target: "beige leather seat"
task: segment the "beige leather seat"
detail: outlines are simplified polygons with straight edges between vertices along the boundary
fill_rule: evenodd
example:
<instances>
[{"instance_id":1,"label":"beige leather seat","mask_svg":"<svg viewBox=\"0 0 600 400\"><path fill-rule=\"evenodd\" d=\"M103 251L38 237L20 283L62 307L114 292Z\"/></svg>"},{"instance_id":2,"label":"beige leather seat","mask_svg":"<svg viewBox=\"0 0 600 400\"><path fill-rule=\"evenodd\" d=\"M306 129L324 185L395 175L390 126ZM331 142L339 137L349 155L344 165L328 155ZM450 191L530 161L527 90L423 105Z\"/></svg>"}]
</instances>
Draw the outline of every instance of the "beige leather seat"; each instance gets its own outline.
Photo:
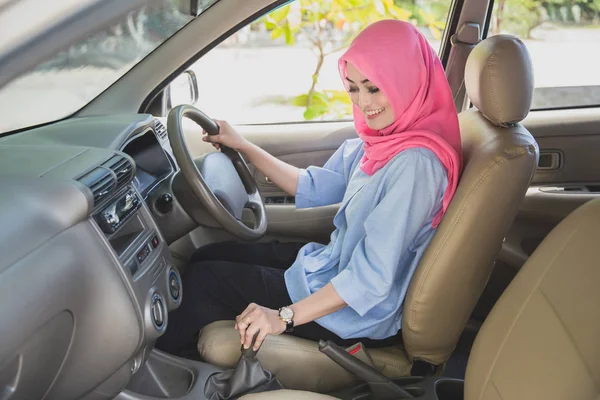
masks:
<instances>
[{"instance_id":1,"label":"beige leather seat","mask_svg":"<svg viewBox=\"0 0 600 400\"><path fill-rule=\"evenodd\" d=\"M553 230L537 249L502 295L483 325L473 346L467 367L465 389L465 400L529 400L533 399L556 400L574 399L589 400L600 398L600 347L597 342L600 335L600 273L600 199L585 204L570 215ZM246 397L253 400L280 399L309 400L326 400L332 397L293 391L282 391L269 394L259 394Z\"/></svg>"},{"instance_id":2,"label":"beige leather seat","mask_svg":"<svg viewBox=\"0 0 600 400\"><path fill-rule=\"evenodd\" d=\"M240 400L336 400L336 398L330 396L303 391L291 390L276 390L278 391L265 392L253 394L246 395L240 398Z\"/></svg>"},{"instance_id":3,"label":"beige leather seat","mask_svg":"<svg viewBox=\"0 0 600 400\"><path fill-rule=\"evenodd\" d=\"M466 86L468 95L476 108L460 114L460 121L465 167L455 196L444 219L438 229L411 282L403 309L402 332L404 347L368 349L377 367L387 376L410 376L413 360L420 360L439 366L443 365L451 355L476 303L486 284L506 233L514 218L536 168L539 150L534 139L519 122L529 113L533 89L531 62L523 43L511 36L495 36L482 42L472 51L466 66ZM325 392L351 384L355 378L318 351L317 343L287 335L267 337L257 355L265 368L273 372L287 388ZM235 365L240 355L239 339L231 321L222 321L206 326L200 334L198 349L204 360L227 368Z\"/></svg>"}]
</instances>

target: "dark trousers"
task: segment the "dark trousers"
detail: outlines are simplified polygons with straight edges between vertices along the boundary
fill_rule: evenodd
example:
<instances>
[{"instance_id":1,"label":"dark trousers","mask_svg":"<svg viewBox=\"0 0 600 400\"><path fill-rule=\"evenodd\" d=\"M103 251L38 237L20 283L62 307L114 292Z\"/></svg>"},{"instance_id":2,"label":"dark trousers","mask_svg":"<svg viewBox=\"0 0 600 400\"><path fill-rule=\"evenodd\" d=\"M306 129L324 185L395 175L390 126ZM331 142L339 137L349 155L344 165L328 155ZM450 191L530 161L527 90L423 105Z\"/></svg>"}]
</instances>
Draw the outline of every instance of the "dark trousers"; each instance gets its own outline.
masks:
<instances>
[{"instance_id":1,"label":"dark trousers","mask_svg":"<svg viewBox=\"0 0 600 400\"><path fill-rule=\"evenodd\" d=\"M284 272L294 261L299 250L305 243L282 243L276 241L269 243L238 243L228 242L211 244L198 249L191 258L190 265L182 278L183 290L183 300L180 307L169 314L167 331L158 341L156 347L169 353L186 356L197 353L196 348L198 333L202 327L219 320L233 320L251 303L274 309L292 304L285 285ZM388 346L400 342L400 335L383 340L376 340L361 338L345 340L314 322L295 327L292 335L311 340L330 340L341 346L349 346L360 341L367 347L379 347Z\"/></svg>"}]
</instances>

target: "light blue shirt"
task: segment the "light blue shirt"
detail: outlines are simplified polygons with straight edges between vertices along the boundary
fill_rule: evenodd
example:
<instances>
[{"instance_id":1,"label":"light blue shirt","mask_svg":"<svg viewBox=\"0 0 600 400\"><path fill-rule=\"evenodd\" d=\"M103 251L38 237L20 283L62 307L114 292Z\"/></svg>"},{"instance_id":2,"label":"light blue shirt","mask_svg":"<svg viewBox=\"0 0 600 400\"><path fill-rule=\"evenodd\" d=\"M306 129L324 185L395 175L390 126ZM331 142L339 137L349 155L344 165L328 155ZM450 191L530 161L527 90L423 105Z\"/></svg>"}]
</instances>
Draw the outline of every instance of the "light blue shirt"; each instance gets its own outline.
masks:
<instances>
[{"instance_id":1,"label":"light blue shirt","mask_svg":"<svg viewBox=\"0 0 600 400\"><path fill-rule=\"evenodd\" d=\"M331 282L336 291L348 306L315 321L342 338L368 337L374 339L383 339L395 335L401 328L402 306L411 277L433 235L432 220L440 210L447 183L446 171L434 153L424 148L415 148L402 151L371 177L358 167L364 152L362 139L352 139L345 142L332 156L323 167L311 167L301 170L296 195L296 208L305 208L341 203L333 221L336 228L328 245L309 243L301 249L295 262L285 273L286 286L293 303L302 300Z\"/></svg>"}]
</instances>

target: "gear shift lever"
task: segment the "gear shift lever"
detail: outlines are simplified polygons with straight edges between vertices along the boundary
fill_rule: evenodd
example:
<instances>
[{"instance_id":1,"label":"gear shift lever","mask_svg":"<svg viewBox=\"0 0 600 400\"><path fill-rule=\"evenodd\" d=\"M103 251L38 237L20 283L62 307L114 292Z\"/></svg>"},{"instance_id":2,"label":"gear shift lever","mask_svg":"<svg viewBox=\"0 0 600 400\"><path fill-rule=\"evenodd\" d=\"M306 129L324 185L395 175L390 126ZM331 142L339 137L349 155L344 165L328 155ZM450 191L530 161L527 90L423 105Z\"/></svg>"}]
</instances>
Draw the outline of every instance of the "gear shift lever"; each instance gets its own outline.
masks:
<instances>
[{"instance_id":1,"label":"gear shift lever","mask_svg":"<svg viewBox=\"0 0 600 400\"><path fill-rule=\"evenodd\" d=\"M241 348L241 356L238 363L234 369L221 372L213 375L209 378L205 387L205 396L210 400L227 400L237 398L246 394L274 390L283 389L281 383L268 371L263 369L258 359L255 357L258 351L253 351L253 346L256 339L256 334L251 345L248 349Z\"/></svg>"}]
</instances>

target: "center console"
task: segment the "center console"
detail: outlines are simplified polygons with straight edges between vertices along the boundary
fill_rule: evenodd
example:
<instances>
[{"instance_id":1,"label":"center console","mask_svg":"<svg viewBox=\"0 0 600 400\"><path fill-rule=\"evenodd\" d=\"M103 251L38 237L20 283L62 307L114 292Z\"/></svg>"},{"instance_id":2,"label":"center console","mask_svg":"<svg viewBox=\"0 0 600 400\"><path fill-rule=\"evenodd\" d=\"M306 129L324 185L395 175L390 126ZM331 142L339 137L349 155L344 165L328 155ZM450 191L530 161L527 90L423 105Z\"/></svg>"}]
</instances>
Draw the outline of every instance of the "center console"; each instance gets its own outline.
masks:
<instances>
[{"instance_id":1,"label":"center console","mask_svg":"<svg viewBox=\"0 0 600 400\"><path fill-rule=\"evenodd\" d=\"M132 368L133 374L145 362L154 343L167 327L169 312L177 308L181 303L183 294L180 274L173 265L170 251L143 200L135 188L130 186L125 188L110 201L95 212L93 216L108 242L118 257L122 266L124 266L143 316L144 345L134 361Z\"/></svg>"},{"instance_id":2,"label":"center console","mask_svg":"<svg viewBox=\"0 0 600 400\"><path fill-rule=\"evenodd\" d=\"M143 319L143 343L122 375L117 375L112 378L122 382L121 390L114 399L163 399L167 398L196 399L204 399L203 388L208 376L220 370L211 365L168 355L153 348L154 344L167 328L168 322L168 313L180 306L183 296L181 277L178 271L173 265L171 253L139 191L133 186L127 186L105 204L100 206L92 215L107 242L115 253L129 280ZM85 399L97 399L92 396Z\"/></svg>"}]
</instances>

